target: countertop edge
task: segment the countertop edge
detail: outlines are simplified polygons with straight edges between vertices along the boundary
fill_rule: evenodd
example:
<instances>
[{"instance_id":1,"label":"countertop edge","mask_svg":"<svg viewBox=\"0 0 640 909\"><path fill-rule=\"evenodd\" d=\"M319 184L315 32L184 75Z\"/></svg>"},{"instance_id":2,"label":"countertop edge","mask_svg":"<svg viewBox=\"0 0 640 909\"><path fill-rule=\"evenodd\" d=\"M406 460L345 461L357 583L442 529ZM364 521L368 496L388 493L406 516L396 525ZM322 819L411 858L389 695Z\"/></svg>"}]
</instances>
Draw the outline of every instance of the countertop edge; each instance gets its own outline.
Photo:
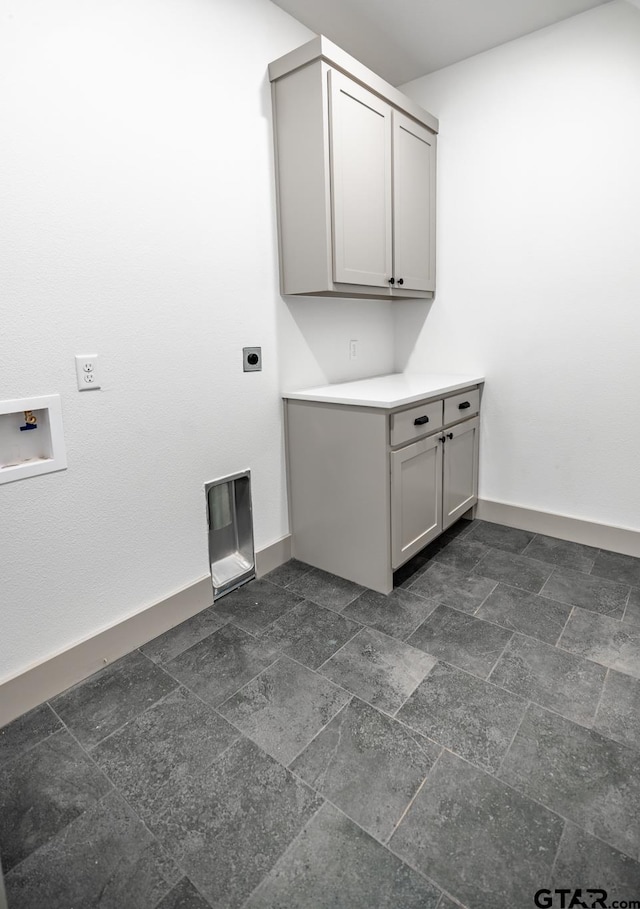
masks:
<instances>
[{"instance_id":1,"label":"countertop edge","mask_svg":"<svg viewBox=\"0 0 640 909\"><path fill-rule=\"evenodd\" d=\"M486 377L471 375L469 376L460 376L460 381L429 387L425 389L396 397L391 400L373 396L354 397L346 393L338 393L339 384L334 392L322 388L282 393L282 399L355 406L360 407L370 407L387 410L418 402L427 399L450 393L484 383ZM343 383L351 386L355 383ZM372 377L378 380L382 377Z\"/></svg>"}]
</instances>

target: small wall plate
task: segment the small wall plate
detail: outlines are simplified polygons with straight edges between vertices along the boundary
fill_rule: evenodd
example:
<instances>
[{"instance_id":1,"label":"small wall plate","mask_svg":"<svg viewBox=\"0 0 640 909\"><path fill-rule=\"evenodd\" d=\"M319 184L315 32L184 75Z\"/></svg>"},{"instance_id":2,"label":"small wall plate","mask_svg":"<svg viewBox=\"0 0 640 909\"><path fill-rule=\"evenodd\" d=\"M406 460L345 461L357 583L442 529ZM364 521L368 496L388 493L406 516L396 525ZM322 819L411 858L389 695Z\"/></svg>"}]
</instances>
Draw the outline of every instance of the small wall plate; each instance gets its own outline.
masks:
<instances>
[{"instance_id":1,"label":"small wall plate","mask_svg":"<svg viewBox=\"0 0 640 909\"><path fill-rule=\"evenodd\" d=\"M245 347L243 350L243 369L245 372L256 371L261 371L262 367L262 362L261 347Z\"/></svg>"}]
</instances>

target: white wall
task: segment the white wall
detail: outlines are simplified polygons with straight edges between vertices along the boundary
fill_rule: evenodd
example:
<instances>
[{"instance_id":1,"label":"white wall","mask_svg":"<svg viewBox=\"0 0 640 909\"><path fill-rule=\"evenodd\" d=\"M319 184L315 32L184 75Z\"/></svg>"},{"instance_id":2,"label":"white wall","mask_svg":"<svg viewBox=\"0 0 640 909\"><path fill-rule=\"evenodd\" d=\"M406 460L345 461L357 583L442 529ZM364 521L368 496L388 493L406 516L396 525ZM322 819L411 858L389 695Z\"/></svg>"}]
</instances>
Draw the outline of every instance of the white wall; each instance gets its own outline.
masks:
<instances>
[{"instance_id":1,"label":"white wall","mask_svg":"<svg viewBox=\"0 0 640 909\"><path fill-rule=\"evenodd\" d=\"M0 399L61 393L69 470L0 487L0 681L205 576L208 572L203 484L210 479L248 467L252 469L256 542L259 550L287 533L280 386L339 378L354 368L362 375L375 371L369 359L392 366L393 354L390 307L330 306L332 338L315 338L305 333L324 301L309 301L306 311L292 312L278 294L270 99L267 63L312 37L304 27L265 0L0 0L0 206L1 304ZM74 354L100 354L103 390L79 394L75 389ZM259 374L242 374L241 347L262 345L265 369ZM370 353L356 365L348 363L348 338L368 337Z\"/></svg>"},{"instance_id":2,"label":"white wall","mask_svg":"<svg viewBox=\"0 0 640 909\"><path fill-rule=\"evenodd\" d=\"M640 398L640 10L618 0L403 86L404 91L440 118L438 193L438 292L433 307L415 303L397 310L397 367L417 371L445 369L452 371L483 370L487 376L482 443L480 493L483 498L636 530L640 529Z\"/></svg>"}]
</instances>

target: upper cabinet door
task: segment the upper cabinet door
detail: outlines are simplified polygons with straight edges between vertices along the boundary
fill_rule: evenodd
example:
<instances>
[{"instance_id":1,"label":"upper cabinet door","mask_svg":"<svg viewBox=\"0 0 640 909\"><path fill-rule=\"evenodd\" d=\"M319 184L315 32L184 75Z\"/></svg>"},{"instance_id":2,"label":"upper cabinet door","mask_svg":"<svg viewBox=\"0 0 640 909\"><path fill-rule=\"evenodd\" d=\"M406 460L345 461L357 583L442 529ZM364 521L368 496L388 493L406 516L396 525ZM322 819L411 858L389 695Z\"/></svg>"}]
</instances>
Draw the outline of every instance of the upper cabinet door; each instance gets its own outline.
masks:
<instances>
[{"instance_id":1,"label":"upper cabinet door","mask_svg":"<svg viewBox=\"0 0 640 909\"><path fill-rule=\"evenodd\" d=\"M331 198L334 255L333 278L335 282L388 288L392 273L392 219L391 108L381 99L339 72L332 70L329 74L330 117Z\"/></svg>"},{"instance_id":2,"label":"upper cabinet door","mask_svg":"<svg viewBox=\"0 0 640 909\"><path fill-rule=\"evenodd\" d=\"M393 116L393 176L394 198L394 265L393 272L396 282L406 290L435 291L435 196L436 136L424 127L395 110Z\"/></svg>"}]
</instances>

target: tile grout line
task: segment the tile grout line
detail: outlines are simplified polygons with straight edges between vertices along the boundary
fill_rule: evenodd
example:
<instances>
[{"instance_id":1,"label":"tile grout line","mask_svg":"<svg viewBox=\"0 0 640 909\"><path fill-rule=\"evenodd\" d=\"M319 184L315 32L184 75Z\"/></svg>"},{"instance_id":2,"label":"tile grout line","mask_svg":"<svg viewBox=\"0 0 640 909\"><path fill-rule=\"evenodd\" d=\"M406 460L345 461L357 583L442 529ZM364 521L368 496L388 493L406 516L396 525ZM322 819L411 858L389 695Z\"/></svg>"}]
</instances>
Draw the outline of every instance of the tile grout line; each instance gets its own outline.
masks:
<instances>
[{"instance_id":1,"label":"tile grout line","mask_svg":"<svg viewBox=\"0 0 640 909\"><path fill-rule=\"evenodd\" d=\"M438 890L444 892L442 886L434 879L399 855L390 848L387 842L383 841L366 829L349 815L345 810L341 808L329 799L324 797L326 802L355 825L367 836L374 840L380 846L403 865L405 865ZM422 788L427 779L425 779L418 788Z\"/></svg>"},{"instance_id":2,"label":"tile grout line","mask_svg":"<svg viewBox=\"0 0 640 909\"><path fill-rule=\"evenodd\" d=\"M91 752L87 750L66 725L61 717L60 719L64 728L96 769L104 777L111 787L96 803L97 804L103 801L111 794L115 793L119 798L123 800L133 814L138 820L161 851L182 873L183 877L187 877L189 880L187 871L173 854L168 851L148 826L144 818L130 801L117 784L112 781L106 772L102 769L93 756ZM236 737L210 761L205 765L192 774L192 778L196 779L205 773L217 762L244 736L241 735ZM165 895L159 899L159 904L170 893L179 882L172 884L159 872L160 876L165 880L169 889ZM167 780L157 789L154 798L167 786L173 781ZM86 809L78 817L73 819L71 823L84 815L88 809ZM211 709L210 705L206 705L206 702L201 702ZM138 718L135 716L130 722Z\"/></svg>"},{"instance_id":3,"label":"tile grout line","mask_svg":"<svg viewBox=\"0 0 640 909\"><path fill-rule=\"evenodd\" d=\"M383 845L388 846L394 834L401 824L413 805L415 801L433 772L436 766L440 761L441 757L445 750L444 746L440 746L441 749L438 755L422 781L409 801L390 833L384 841Z\"/></svg>"},{"instance_id":4,"label":"tile grout line","mask_svg":"<svg viewBox=\"0 0 640 909\"><path fill-rule=\"evenodd\" d=\"M561 834L553 861L551 866L550 873L550 883L552 883L554 879L555 871L558 860L562 846L563 841L567 833L569 821L563 818L563 829Z\"/></svg>"},{"instance_id":5,"label":"tile grout line","mask_svg":"<svg viewBox=\"0 0 640 909\"><path fill-rule=\"evenodd\" d=\"M145 821L116 784L112 781L86 748L74 734L61 717L55 712L63 725L63 729L67 732L91 764L111 787L93 804L97 805L105 801L108 796L114 794L123 801L161 851L182 873L183 877L188 874L180 863L168 852L149 828ZM94 806L89 806L56 833L52 838L32 852L31 856L56 838L73 823L83 817ZM170 883L159 870L158 875L164 880L168 888L164 896L160 898L159 903L166 897L177 884Z\"/></svg>"},{"instance_id":6,"label":"tile grout line","mask_svg":"<svg viewBox=\"0 0 640 909\"><path fill-rule=\"evenodd\" d=\"M501 758L495 773L490 772L496 779L500 779L499 775L516 738L524 722L526 716L533 702L528 701L511 739Z\"/></svg>"},{"instance_id":7,"label":"tile grout line","mask_svg":"<svg viewBox=\"0 0 640 909\"><path fill-rule=\"evenodd\" d=\"M577 607L574 605L572 605L568 616L553 646L562 651L563 652L571 652L564 650L566 649L560 646L560 642L575 611Z\"/></svg>"},{"instance_id":8,"label":"tile grout line","mask_svg":"<svg viewBox=\"0 0 640 909\"><path fill-rule=\"evenodd\" d=\"M272 873L294 847L295 845L322 809L326 801L325 799L317 808L309 819L302 827L269 869L264 875L260 881L241 903L238 909L242 909L247 903L265 884ZM295 779L300 779L294 773Z\"/></svg>"},{"instance_id":9,"label":"tile grout line","mask_svg":"<svg viewBox=\"0 0 640 909\"><path fill-rule=\"evenodd\" d=\"M65 730L63 725L55 729L48 733L37 741L32 743L5 762L0 764L0 773L14 764L16 760L21 758L28 754L35 748L47 741L55 735ZM56 719L61 723L61 719L51 706L48 701L44 701L41 705L36 705L36 709L45 703L54 714ZM7 728L11 724L6 724L6 727L1 727L2 729ZM15 718L19 719L20 717Z\"/></svg>"},{"instance_id":10,"label":"tile grout line","mask_svg":"<svg viewBox=\"0 0 640 909\"><path fill-rule=\"evenodd\" d=\"M317 667L315 671L322 675L321 670L328 662L336 657L348 644L353 642L357 636L361 634L365 630L369 630L369 626L364 625L356 631L351 637L351 638L342 645L329 657L325 660Z\"/></svg>"},{"instance_id":11,"label":"tile grout line","mask_svg":"<svg viewBox=\"0 0 640 909\"><path fill-rule=\"evenodd\" d=\"M605 691L607 684L608 679L611 671L610 667L606 667L605 675L603 681L597 705L595 711L593 715L592 724L591 728L595 728L595 724L597 720L599 711Z\"/></svg>"},{"instance_id":12,"label":"tile grout line","mask_svg":"<svg viewBox=\"0 0 640 909\"><path fill-rule=\"evenodd\" d=\"M620 621L624 624L627 613L628 607L629 609L629 604L633 590L633 586L630 586L628 595L626 599L622 617Z\"/></svg>"},{"instance_id":13,"label":"tile grout line","mask_svg":"<svg viewBox=\"0 0 640 909\"><path fill-rule=\"evenodd\" d=\"M485 681L489 682L494 671L498 665L512 641L516 634L514 630L506 642L499 656L495 661L491 669L486 677L485 676ZM502 685L497 687L503 687Z\"/></svg>"},{"instance_id":14,"label":"tile grout line","mask_svg":"<svg viewBox=\"0 0 640 909\"><path fill-rule=\"evenodd\" d=\"M331 723L339 717L342 713L346 711L351 704L355 696L351 695L349 699L314 735L307 744L303 746L285 766L290 772L294 773L291 766L312 744L327 728ZM341 737L341 732L340 730L338 744L334 750L339 746ZM305 783L315 789L306 779Z\"/></svg>"},{"instance_id":15,"label":"tile grout line","mask_svg":"<svg viewBox=\"0 0 640 909\"><path fill-rule=\"evenodd\" d=\"M512 782L497 774L502 771L502 765L512 747L513 741L504 756L500 769L495 772L486 771L471 763L468 759L456 754L456 756L477 770L486 773L498 782L506 786L518 795L544 808L567 823L571 823L583 832L609 847L630 858L637 863L638 859L630 853L625 851L619 846L607 841L597 834L590 830L580 822L562 814L556 809L530 794L519 789ZM557 715L543 707L541 709L546 713ZM627 750L632 751L635 749L622 745ZM580 727L588 732L593 731L584 727ZM529 704L526 713L530 706L540 706ZM614 740L609 740L618 745ZM597 731L593 730L598 735Z\"/></svg>"}]
</instances>

